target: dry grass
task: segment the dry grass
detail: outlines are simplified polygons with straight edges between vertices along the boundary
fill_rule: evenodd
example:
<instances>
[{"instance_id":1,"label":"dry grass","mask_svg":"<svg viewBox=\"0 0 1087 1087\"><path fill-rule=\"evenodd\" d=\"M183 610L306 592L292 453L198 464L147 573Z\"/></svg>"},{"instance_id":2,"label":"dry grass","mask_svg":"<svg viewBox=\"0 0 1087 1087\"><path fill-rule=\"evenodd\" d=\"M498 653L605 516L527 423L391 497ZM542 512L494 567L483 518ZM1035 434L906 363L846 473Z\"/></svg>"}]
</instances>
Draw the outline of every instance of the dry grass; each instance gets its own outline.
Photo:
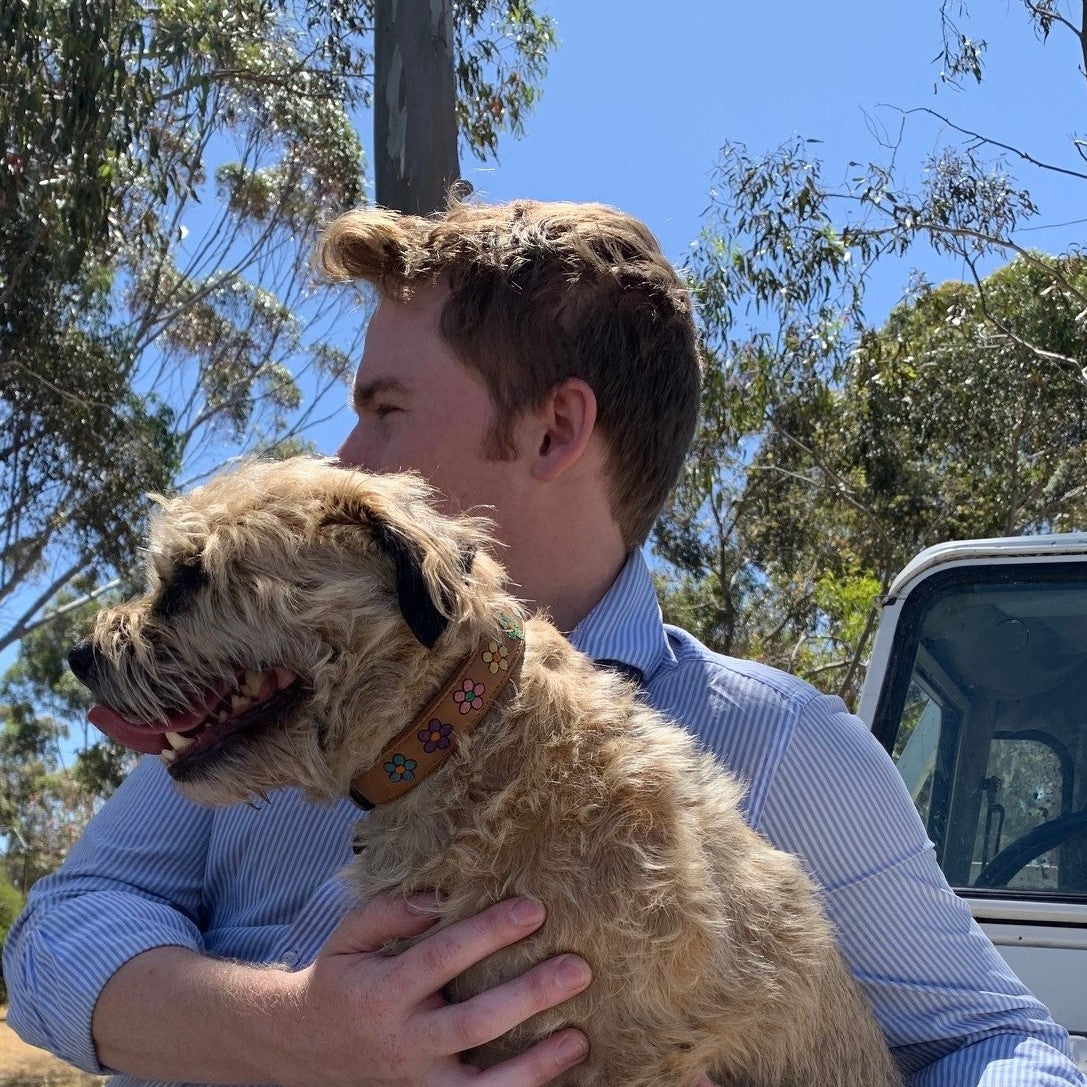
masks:
<instances>
[{"instance_id":1,"label":"dry grass","mask_svg":"<svg viewBox=\"0 0 1087 1087\"><path fill-rule=\"evenodd\" d=\"M6 1008L0 1006L0 1087L101 1087L105 1082L105 1077L92 1076L56 1058L44 1051L26 1044L9 1027L6 1020Z\"/></svg>"}]
</instances>

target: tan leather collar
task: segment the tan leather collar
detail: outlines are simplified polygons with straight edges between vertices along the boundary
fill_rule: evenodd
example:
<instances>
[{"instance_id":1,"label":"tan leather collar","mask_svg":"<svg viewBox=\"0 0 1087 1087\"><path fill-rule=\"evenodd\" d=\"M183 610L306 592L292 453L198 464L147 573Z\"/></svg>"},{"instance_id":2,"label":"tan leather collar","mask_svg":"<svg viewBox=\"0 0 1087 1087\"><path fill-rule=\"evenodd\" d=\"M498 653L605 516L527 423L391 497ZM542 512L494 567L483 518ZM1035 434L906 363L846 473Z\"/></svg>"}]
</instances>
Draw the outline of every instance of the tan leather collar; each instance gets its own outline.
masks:
<instances>
[{"instance_id":1,"label":"tan leather collar","mask_svg":"<svg viewBox=\"0 0 1087 1087\"><path fill-rule=\"evenodd\" d=\"M364 811L399 798L443 765L460 737L466 735L487 715L510 680L520 672L524 651L524 630L520 620L502 614L499 618L499 629L493 634L483 637L469 656L463 660L440 692L409 726L388 744L373 765L354 776L348 795Z\"/></svg>"}]
</instances>

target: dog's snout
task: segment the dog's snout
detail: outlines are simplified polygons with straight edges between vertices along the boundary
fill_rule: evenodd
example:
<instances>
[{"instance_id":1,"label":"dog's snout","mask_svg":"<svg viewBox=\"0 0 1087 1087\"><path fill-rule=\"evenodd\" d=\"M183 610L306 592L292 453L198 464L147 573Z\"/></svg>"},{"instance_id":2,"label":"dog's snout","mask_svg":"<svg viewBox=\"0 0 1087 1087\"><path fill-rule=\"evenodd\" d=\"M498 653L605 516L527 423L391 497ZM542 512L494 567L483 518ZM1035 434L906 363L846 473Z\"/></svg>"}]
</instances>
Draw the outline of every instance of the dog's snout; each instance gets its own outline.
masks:
<instances>
[{"instance_id":1,"label":"dog's snout","mask_svg":"<svg viewBox=\"0 0 1087 1087\"><path fill-rule=\"evenodd\" d=\"M93 645L89 640L82 640L69 653L67 659L70 667L75 676L82 682L89 685L93 678L97 661L97 654Z\"/></svg>"}]
</instances>

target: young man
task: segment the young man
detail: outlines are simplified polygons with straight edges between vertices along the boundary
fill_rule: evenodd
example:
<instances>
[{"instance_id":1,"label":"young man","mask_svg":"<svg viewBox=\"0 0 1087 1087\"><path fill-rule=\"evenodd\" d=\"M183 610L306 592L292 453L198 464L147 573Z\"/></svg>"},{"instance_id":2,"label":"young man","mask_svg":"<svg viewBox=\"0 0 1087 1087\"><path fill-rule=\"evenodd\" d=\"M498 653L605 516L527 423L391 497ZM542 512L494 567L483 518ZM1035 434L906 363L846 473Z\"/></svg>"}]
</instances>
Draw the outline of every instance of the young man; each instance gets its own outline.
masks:
<instances>
[{"instance_id":1,"label":"young man","mask_svg":"<svg viewBox=\"0 0 1087 1087\"><path fill-rule=\"evenodd\" d=\"M324 242L323 263L334 276L372 281L380 295L353 393L359 420L339 452L344 464L376 471L417 468L443 492L451 510L488 506L512 580L586 653L639 679L647 701L687 725L746 783L745 817L776 845L799 855L820 885L843 946L912 1085L1083 1084L1066 1053L1066 1036L1010 973L943 879L908 796L886 755L840 703L771 668L715 656L682 631L664 627L639 548L678 473L697 416L699 371L690 300L644 226L610 208L519 202L499 207L454 206L437 220L405 219L379 211L353 213L334 224ZM9 1020L25 1037L90 1070L119 1069L124 1080L300 1085L460 1084L518 1087L545 1083L582 1059L583 1038L565 1030L518 1059L478 1074L457 1055L589 984L588 966L572 956L542 964L514 982L458 1006L445 1005L440 989L451 976L543 923L543 906L530 902L502 903L393 959L377 952L386 939L424 930L422 915L380 900L345 918L333 874L349 857L350 825L359 815L348 801L322 810L285 789L263 807L206 811L179 799L157 760L145 760L95 820L60 872L38 884L10 940L4 970L13 998Z\"/></svg>"}]
</instances>

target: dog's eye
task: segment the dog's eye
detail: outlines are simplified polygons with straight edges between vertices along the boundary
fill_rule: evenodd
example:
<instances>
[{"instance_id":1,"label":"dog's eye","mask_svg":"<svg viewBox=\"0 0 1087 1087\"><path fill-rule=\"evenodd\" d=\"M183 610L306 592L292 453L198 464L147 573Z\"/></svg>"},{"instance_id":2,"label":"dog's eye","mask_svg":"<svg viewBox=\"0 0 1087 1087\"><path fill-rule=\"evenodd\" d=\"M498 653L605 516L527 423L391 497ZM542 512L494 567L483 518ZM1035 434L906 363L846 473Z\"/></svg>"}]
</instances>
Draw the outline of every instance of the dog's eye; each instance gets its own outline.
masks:
<instances>
[{"instance_id":1,"label":"dog's eye","mask_svg":"<svg viewBox=\"0 0 1087 1087\"><path fill-rule=\"evenodd\" d=\"M155 616L166 619L172 618L187 608L193 600L197 592L207 584L208 578L202 562L198 556L175 568L171 577L165 582L160 596L153 609Z\"/></svg>"}]
</instances>

